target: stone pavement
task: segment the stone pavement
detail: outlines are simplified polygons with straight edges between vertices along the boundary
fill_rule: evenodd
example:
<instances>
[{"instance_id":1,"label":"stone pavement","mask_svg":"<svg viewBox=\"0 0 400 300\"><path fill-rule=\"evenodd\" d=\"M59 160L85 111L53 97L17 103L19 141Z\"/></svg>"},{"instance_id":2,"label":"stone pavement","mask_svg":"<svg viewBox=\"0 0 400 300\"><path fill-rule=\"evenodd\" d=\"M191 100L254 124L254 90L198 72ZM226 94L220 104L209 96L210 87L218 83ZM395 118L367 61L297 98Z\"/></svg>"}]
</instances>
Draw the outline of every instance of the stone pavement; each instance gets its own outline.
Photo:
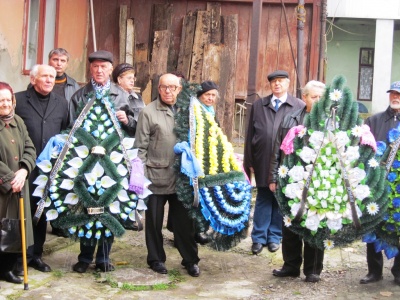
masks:
<instances>
[{"instance_id":1,"label":"stone pavement","mask_svg":"<svg viewBox=\"0 0 400 300\"><path fill-rule=\"evenodd\" d=\"M146 250L143 232L128 232L121 238L117 239L113 246L111 258L116 267L116 271L108 273L96 273L92 265L86 274L79 274L72 271L72 265L76 263L79 250L79 243L49 234L44 259L54 270L50 273L41 273L29 267L29 290L23 290L23 286L0 281L0 300L9 299L155 299L272 299L400 299L400 286L395 286L390 270L391 262L385 261L384 280L374 284L360 285L358 280L366 274L365 245L359 241L346 248L339 248L326 252L321 282L316 284L304 282L304 274L297 278L277 278L271 275L272 270L282 265L281 251L270 253L265 248L258 257L250 253L251 239L247 238L231 250L224 252L218 252L208 246L199 246L201 276L197 278L190 277L180 263L181 259L177 250L173 247L172 234L164 229L167 258L166 264L170 275L161 275L153 272L146 266Z\"/></svg>"}]
</instances>

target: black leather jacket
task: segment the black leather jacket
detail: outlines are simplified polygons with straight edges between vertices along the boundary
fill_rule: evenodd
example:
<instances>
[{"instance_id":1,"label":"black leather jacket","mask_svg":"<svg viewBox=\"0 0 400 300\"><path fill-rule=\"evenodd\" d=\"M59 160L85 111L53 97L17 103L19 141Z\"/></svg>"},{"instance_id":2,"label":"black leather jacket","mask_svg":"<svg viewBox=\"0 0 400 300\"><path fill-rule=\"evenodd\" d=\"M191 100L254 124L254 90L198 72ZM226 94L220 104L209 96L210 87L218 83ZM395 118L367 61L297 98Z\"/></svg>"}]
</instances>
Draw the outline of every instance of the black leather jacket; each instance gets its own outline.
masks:
<instances>
[{"instance_id":1,"label":"black leather jacket","mask_svg":"<svg viewBox=\"0 0 400 300\"><path fill-rule=\"evenodd\" d=\"M306 113L306 106L302 109L298 110L291 114L286 116L279 127L276 137L270 163L270 171L268 183L277 183L278 179L278 172L279 166L283 160L284 154L280 149L281 144L290 129L293 127L303 124L303 120Z\"/></svg>"}]
</instances>

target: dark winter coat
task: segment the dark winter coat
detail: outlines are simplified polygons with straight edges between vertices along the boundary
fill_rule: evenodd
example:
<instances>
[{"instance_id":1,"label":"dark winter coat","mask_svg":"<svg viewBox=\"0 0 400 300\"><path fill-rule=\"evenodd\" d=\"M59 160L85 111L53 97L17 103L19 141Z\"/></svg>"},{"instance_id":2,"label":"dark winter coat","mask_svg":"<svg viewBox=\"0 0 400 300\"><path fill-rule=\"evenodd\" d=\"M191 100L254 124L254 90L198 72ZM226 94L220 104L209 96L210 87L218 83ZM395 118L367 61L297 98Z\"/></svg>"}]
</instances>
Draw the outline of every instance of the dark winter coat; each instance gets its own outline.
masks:
<instances>
[{"instance_id":1,"label":"dark winter coat","mask_svg":"<svg viewBox=\"0 0 400 300\"><path fill-rule=\"evenodd\" d=\"M15 176L15 172L24 167L28 172L28 176L35 167L36 153L34 146L29 136L25 125L23 121L19 116L15 115L14 119L10 123L8 127L0 119L0 220L5 217L12 218L19 218L19 198L17 194L12 193L11 181ZM27 246L33 245L33 237L31 217L30 201L29 186L26 181L22 192L24 199L24 209L26 221L26 232Z\"/></svg>"},{"instance_id":2,"label":"dark winter coat","mask_svg":"<svg viewBox=\"0 0 400 300\"><path fill-rule=\"evenodd\" d=\"M400 120L398 115L394 111L394 110L389 107L385 111L376 114L368 118L364 123L370 127L372 133L377 141L382 141L386 142L387 138L387 134L389 130L397 126Z\"/></svg>"},{"instance_id":3,"label":"dark winter coat","mask_svg":"<svg viewBox=\"0 0 400 300\"><path fill-rule=\"evenodd\" d=\"M274 143L278 129L282 121L285 116L304 107L305 103L301 100L290 95L287 96L286 102L282 103L278 111L276 112L272 102L271 104L272 95L270 95L254 102L250 110L248 129L246 136L244 154L244 167L246 172L250 177L250 167L254 167L255 178L257 187L266 187L270 184L268 182L271 156L273 151Z\"/></svg>"}]
</instances>

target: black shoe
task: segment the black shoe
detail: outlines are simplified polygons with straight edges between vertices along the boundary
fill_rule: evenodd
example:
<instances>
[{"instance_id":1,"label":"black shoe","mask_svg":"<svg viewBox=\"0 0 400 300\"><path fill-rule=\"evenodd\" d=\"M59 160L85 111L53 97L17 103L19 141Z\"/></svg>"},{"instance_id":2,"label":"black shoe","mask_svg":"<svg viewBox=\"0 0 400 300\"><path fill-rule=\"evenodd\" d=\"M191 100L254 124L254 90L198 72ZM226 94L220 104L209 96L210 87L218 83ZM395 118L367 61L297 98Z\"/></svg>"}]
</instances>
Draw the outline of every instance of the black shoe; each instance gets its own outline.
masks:
<instances>
[{"instance_id":1,"label":"black shoe","mask_svg":"<svg viewBox=\"0 0 400 300\"><path fill-rule=\"evenodd\" d=\"M34 258L28 263L28 267L29 266L39 271L44 272L51 272L51 267L47 264L43 262L41 258Z\"/></svg>"},{"instance_id":2,"label":"black shoe","mask_svg":"<svg viewBox=\"0 0 400 300\"><path fill-rule=\"evenodd\" d=\"M283 268L279 269L274 269L272 273L273 273L274 276L281 277L298 277L300 275L300 271L294 271Z\"/></svg>"},{"instance_id":3,"label":"black shoe","mask_svg":"<svg viewBox=\"0 0 400 300\"><path fill-rule=\"evenodd\" d=\"M73 267L73 271L80 273L85 273L87 270L89 266L89 263L79 261L79 262L76 263Z\"/></svg>"},{"instance_id":4,"label":"black shoe","mask_svg":"<svg viewBox=\"0 0 400 300\"><path fill-rule=\"evenodd\" d=\"M372 273L368 273L365 277L360 280L360 284L366 284L375 282L379 281L383 279L382 275L376 275Z\"/></svg>"},{"instance_id":5,"label":"black shoe","mask_svg":"<svg viewBox=\"0 0 400 300\"><path fill-rule=\"evenodd\" d=\"M263 249L263 245L260 243L254 243L253 242L252 247L251 249L253 254L255 255L259 254L262 250Z\"/></svg>"},{"instance_id":6,"label":"black shoe","mask_svg":"<svg viewBox=\"0 0 400 300\"><path fill-rule=\"evenodd\" d=\"M398 276L394 278L394 282L398 285L400 285L400 276Z\"/></svg>"},{"instance_id":7,"label":"black shoe","mask_svg":"<svg viewBox=\"0 0 400 300\"><path fill-rule=\"evenodd\" d=\"M185 267L189 275L193 277L198 277L200 274L200 270L197 264L191 263L190 263L185 266Z\"/></svg>"},{"instance_id":8,"label":"black shoe","mask_svg":"<svg viewBox=\"0 0 400 300\"><path fill-rule=\"evenodd\" d=\"M6 281L9 282L17 284L21 284L23 281L20 277L16 276L12 271L9 271L5 273L4 272L3 276Z\"/></svg>"},{"instance_id":9,"label":"black shoe","mask_svg":"<svg viewBox=\"0 0 400 300\"><path fill-rule=\"evenodd\" d=\"M320 276L317 274L308 274L310 275L306 275L305 282L310 282L315 283L320 281Z\"/></svg>"},{"instance_id":10,"label":"black shoe","mask_svg":"<svg viewBox=\"0 0 400 300\"><path fill-rule=\"evenodd\" d=\"M96 270L100 270L102 272L110 272L115 270L115 267L111 264L108 262L104 262L106 263L102 263L96 264Z\"/></svg>"},{"instance_id":11,"label":"black shoe","mask_svg":"<svg viewBox=\"0 0 400 300\"><path fill-rule=\"evenodd\" d=\"M275 243L268 243L268 250L271 252L277 252L275 251L279 250L280 246L279 244Z\"/></svg>"},{"instance_id":12,"label":"black shoe","mask_svg":"<svg viewBox=\"0 0 400 300\"><path fill-rule=\"evenodd\" d=\"M14 266L13 271L14 275L19 276L23 276L24 274L24 272L22 262L16 262L16 264Z\"/></svg>"},{"instance_id":13,"label":"black shoe","mask_svg":"<svg viewBox=\"0 0 400 300\"><path fill-rule=\"evenodd\" d=\"M195 236L195 241L200 244L203 245L204 245L210 242L210 240L206 234L202 233L196 233Z\"/></svg>"},{"instance_id":14,"label":"black shoe","mask_svg":"<svg viewBox=\"0 0 400 300\"><path fill-rule=\"evenodd\" d=\"M155 262L151 265L151 269L156 272L162 274L167 274L168 271L167 270L164 263L162 262Z\"/></svg>"}]
</instances>

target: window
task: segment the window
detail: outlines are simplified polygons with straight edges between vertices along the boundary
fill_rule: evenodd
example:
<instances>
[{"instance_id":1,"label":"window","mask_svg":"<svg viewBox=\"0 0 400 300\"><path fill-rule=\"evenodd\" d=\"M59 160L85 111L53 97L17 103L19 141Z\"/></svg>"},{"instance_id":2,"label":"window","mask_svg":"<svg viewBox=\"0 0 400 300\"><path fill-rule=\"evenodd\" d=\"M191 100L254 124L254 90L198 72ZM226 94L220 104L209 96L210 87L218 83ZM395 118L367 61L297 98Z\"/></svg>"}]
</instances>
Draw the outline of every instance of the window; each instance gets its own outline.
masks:
<instances>
[{"instance_id":1,"label":"window","mask_svg":"<svg viewBox=\"0 0 400 300\"><path fill-rule=\"evenodd\" d=\"M374 48L360 48L359 67L358 93L358 100L372 100L373 75L374 53Z\"/></svg>"},{"instance_id":2,"label":"window","mask_svg":"<svg viewBox=\"0 0 400 300\"><path fill-rule=\"evenodd\" d=\"M55 47L56 33L56 20L58 4L59 0L26 0L25 5L24 50L24 67L23 74L29 74L29 70L36 64L47 63L48 57L48 53Z\"/></svg>"}]
</instances>

